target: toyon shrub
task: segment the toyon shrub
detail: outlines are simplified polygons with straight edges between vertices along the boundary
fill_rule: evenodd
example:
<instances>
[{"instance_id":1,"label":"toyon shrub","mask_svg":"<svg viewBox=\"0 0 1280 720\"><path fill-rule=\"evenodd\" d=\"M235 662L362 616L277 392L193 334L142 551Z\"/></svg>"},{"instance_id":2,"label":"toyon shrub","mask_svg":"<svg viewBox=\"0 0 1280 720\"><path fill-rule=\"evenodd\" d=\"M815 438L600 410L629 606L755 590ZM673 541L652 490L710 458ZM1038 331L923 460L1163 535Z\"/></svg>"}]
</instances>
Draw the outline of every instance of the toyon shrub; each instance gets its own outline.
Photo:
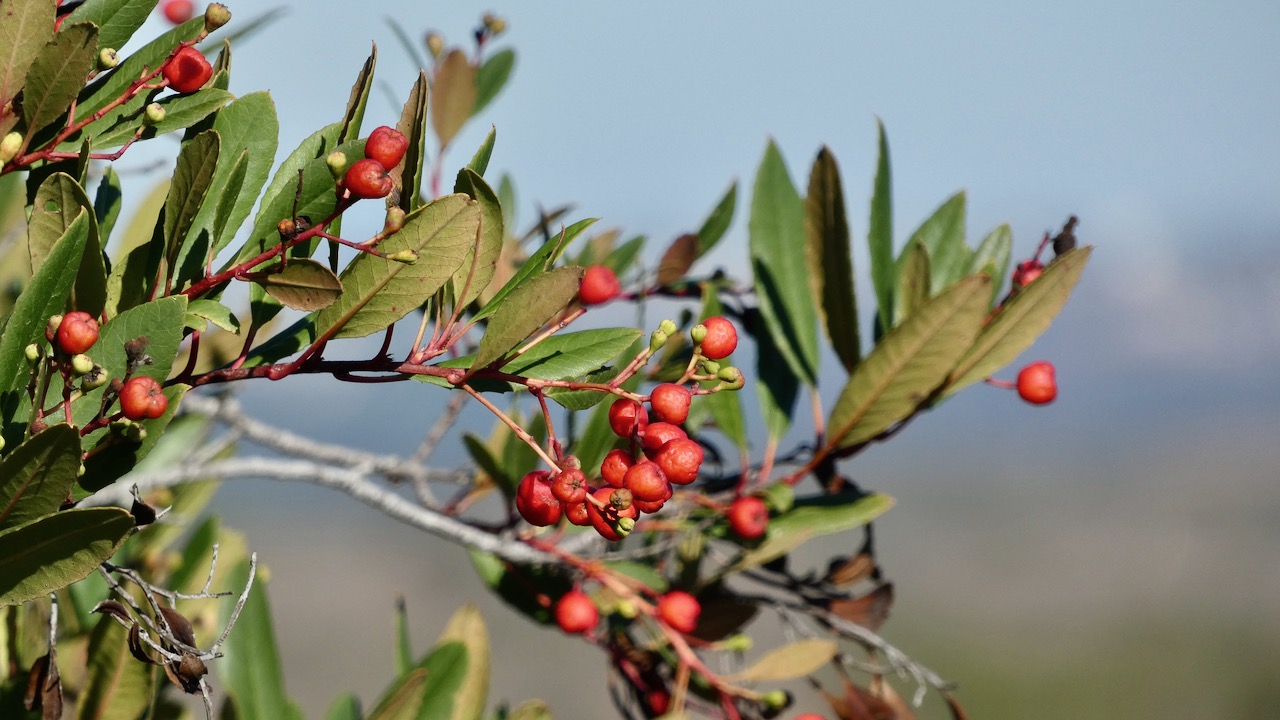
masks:
<instances>
[{"instance_id":1,"label":"toyon shrub","mask_svg":"<svg viewBox=\"0 0 1280 720\"><path fill-rule=\"evenodd\" d=\"M425 34L426 67L409 79L378 76L376 57L346 71L347 105L310 108L317 126L301 137L280 137L276 105L267 92L228 93L228 77L242 72L230 52L275 15L237 25L225 5L160 4L172 26L156 38L135 37L153 6L127 0L5 1L0 62L0 200L0 236L9 240L0 267L0 717L179 717L177 695L197 694L205 718L299 718L284 686L261 557L207 505L220 479L252 474L324 485L458 547L506 610L598 650L619 717L761 718L812 710L831 716L911 717L901 698L934 693L961 717L959 694L944 676L881 634L894 592L868 533L894 500L849 478L862 450L895 437L917 416L969 386L1002 385L1041 405L1057 395L1051 363L1028 364L1013 383L992 378L1021 357L1062 308L1090 258L1073 217L1012 267L1012 229L999 227L974 247L965 238L963 193L946 200L907 244L894 244L887 133L879 127L870 212L847 208L837 159L822 147L800 177L770 141L742 200L736 183L671 241L655 247L591 219L564 208L521 218L513 177L490 169L496 131L474 148L459 148L460 131L499 99L516 61L503 18L489 13L452 43L438 30ZM415 648L399 609L396 666L368 714L349 692L335 697L326 718L550 717L544 701L488 697L490 650L485 618L470 603L454 613L430 648ZM397 383L414 413L384 412L386 427L362 427L345 443L323 442L251 416L266 379L301 389L306 387ZM114 162L160 136L172 162L128 167L152 192L122 184ZM746 239L747 277L716 267L706 253L737 234ZM400 449L363 441L421 421L423 439ZM753 631L784 622L786 641L753 649ZM868 277L854 277L853 238L867 238ZM349 208L370 198L384 200L371 225ZM329 579L344 571L317 554L304 567ZM541 652L527 670L555 678L555 659ZM584 678L551 708L585 703ZM381 100L391 87L404 104L387 114ZM857 284L875 306L856 313ZM368 616L337 606L335 622ZM537 198L539 207L573 207L557 198ZM316 78L248 78L268 85ZM826 573L807 567L824 552ZM825 691L793 702L811 684ZM208 37L228 22L227 40Z\"/></svg>"}]
</instances>

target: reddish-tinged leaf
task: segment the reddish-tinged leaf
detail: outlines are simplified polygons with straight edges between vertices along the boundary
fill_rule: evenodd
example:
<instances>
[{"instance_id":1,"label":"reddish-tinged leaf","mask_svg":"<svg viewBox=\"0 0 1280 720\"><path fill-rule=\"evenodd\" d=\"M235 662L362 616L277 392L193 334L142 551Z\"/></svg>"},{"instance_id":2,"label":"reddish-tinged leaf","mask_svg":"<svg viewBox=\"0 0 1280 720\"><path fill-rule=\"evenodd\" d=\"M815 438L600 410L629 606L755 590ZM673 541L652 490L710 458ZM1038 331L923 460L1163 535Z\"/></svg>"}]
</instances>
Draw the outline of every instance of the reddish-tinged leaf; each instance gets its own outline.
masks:
<instances>
[{"instance_id":1,"label":"reddish-tinged leaf","mask_svg":"<svg viewBox=\"0 0 1280 720\"><path fill-rule=\"evenodd\" d=\"M869 553L861 553L842 560L838 559L832 562L823 581L838 586L845 586L852 585L869 576L875 568L874 558Z\"/></svg>"},{"instance_id":2,"label":"reddish-tinged leaf","mask_svg":"<svg viewBox=\"0 0 1280 720\"><path fill-rule=\"evenodd\" d=\"M698 236L693 234L683 234L677 238L669 245L659 263L656 279L656 284L660 286L667 285L683 278L691 267L697 256L698 248Z\"/></svg>"},{"instance_id":3,"label":"reddish-tinged leaf","mask_svg":"<svg viewBox=\"0 0 1280 720\"><path fill-rule=\"evenodd\" d=\"M883 583L863 596L852 599L837 599L830 602L829 609L833 614L874 631L878 630L888 618L894 599L892 583Z\"/></svg>"},{"instance_id":4,"label":"reddish-tinged leaf","mask_svg":"<svg viewBox=\"0 0 1280 720\"><path fill-rule=\"evenodd\" d=\"M438 65L432 90L431 107L431 119L441 147L446 147L469 118L476 104L476 71L462 50L454 49Z\"/></svg>"}]
</instances>

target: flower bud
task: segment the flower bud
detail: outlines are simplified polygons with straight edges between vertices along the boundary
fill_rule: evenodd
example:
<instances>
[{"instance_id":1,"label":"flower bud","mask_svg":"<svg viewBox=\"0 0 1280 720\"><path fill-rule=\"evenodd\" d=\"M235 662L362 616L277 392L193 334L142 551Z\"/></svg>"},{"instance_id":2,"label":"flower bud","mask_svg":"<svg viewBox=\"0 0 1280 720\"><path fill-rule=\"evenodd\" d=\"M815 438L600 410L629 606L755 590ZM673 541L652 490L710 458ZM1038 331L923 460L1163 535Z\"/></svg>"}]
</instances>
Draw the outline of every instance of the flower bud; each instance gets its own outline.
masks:
<instances>
[{"instance_id":1,"label":"flower bud","mask_svg":"<svg viewBox=\"0 0 1280 720\"><path fill-rule=\"evenodd\" d=\"M705 339L707 332L707 328L702 324L697 324L690 330L691 339L695 345L700 344Z\"/></svg>"},{"instance_id":2,"label":"flower bud","mask_svg":"<svg viewBox=\"0 0 1280 720\"><path fill-rule=\"evenodd\" d=\"M71 368L73 373L77 376L85 376L95 368L94 364L90 357L84 354L75 354L71 360Z\"/></svg>"},{"instance_id":3,"label":"flower bud","mask_svg":"<svg viewBox=\"0 0 1280 720\"><path fill-rule=\"evenodd\" d=\"M119 57L117 51L112 48L104 48L100 50L97 59L97 65L99 70L107 70L116 66L119 62Z\"/></svg>"},{"instance_id":4,"label":"flower bud","mask_svg":"<svg viewBox=\"0 0 1280 720\"><path fill-rule=\"evenodd\" d=\"M638 616L638 609L633 601L628 598L622 598L617 601L614 609L617 614L628 619L633 619Z\"/></svg>"},{"instance_id":5,"label":"flower bud","mask_svg":"<svg viewBox=\"0 0 1280 720\"><path fill-rule=\"evenodd\" d=\"M717 375L718 379L722 381L724 389L733 390L741 388L745 384L745 379L740 370L735 367L727 367L720 370Z\"/></svg>"},{"instance_id":6,"label":"flower bud","mask_svg":"<svg viewBox=\"0 0 1280 720\"><path fill-rule=\"evenodd\" d=\"M485 28L491 36L495 36L499 35L505 31L507 27L506 20L492 13L487 13L481 18Z\"/></svg>"},{"instance_id":7,"label":"flower bud","mask_svg":"<svg viewBox=\"0 0 1280 720\"><path fill-rule=\"evenodd\" d=\"M33 343L26 346L24 353L27 361L33 365L39 361L42 355L42 350L40 346L34 343Z\"/></svg>"},{"instance_id":8,"label":"flower bud","mask_svg":"<svg viewBox=\"0 0 1280 720\"><path fill-rule=\"evenodd\" d=\"M413 249L404 249L388 255L387 254L386 259L405 264L414 264L418 259L418 255Z\"/></svg>"},{"instance_id":9,"label":"flower bud","mask_svg":"<svg viewBox=\"0 0 1280 720\"><path fill-rule=\"evenodd\" d=\"M326 163L331 173L335 179L343 178L348 162L346 155L340 151L333 151L326 156Z\"/></svg>"},{"instance_id":10,"label":"flower bud","mask_svg":"<svg viewBox=\"0 0 1280 720\"><path fill-rule=\"evenodd\" d=\"M669 335L660 329L652 333L650 344L650 350L655 352L657 351L666 345L669 339Z\"/></svg>"},{"instance_id":11,"label":"flower bud","mask_svg":"<svg viewBox=\"0 0 1280 720\"><path fill-rule=\"evenodd\" d=\"M716 375L721 371L721 366L718 361L710 360L704 360L702 363L702 368L705 373L709 375Z\"/></svg>"},{"instance_id":12,"label":"flower bud","mask_svg":"<svg viewBox=\"0 0 1280 720\"><path fill-rule=\"evenodd\" d=\"M618 519L614 525L614 529L620 537L626 537L633 531L636 523L635 519L627 517L623 517Z\"/></svg>"},{"instance_id":13,"label":"flower bud","mask_svg":"<svg viewBox=\"0 0 1280 720\"><path fill-rule=\"evenodd\" d=\"M443 52L445 44L443 38L440 34L433 31L434 32L428 32L425 38L425 43L433 59L440 57Z\"/></svg>"},{"instance_id":14,"label":"flower bud","mask_svg":"<svg viewBox=\"0 0 1280 720\"><path fill-rule=\"evenodd\" d=\"M15 131L6 134L0 144L0 164L6 163L14 159L17 155L21 147L23 138L22 134Z\"/></svg>"},{"instance_id":15,"label":"flower bud","mask_svg":"<svg viewBox=\"0 0 1280 720\"><path fill-rule=\"evenodd\" d=\"M393 205L387 209L383 230L384 234L389 235L399 231L404 225L406 214L404 210L398 206Z\"/></svg>"},{"instance_id":16,"label":"flower bud","mask_svg":"<svg viewBox=\"0 0 1280 720\"><path fill-rule=\"evenodd\" d=\"M773 709L782 709L787 707L791 704L792 700L788 692L778 689L762 694L761 699L764 704Z\"/></svg>"},{"instance_id":17,"label":"flower bud","mask_svg":"<svg viewBox=\"0 0 1280 720\"><path fill-rule=\"evenodd\" d=\"M127 428L125 432L125 436L129 441L140 443L146 438L147 434L146 428L140 423L131 423Z\"/></svg>"},{"instance_id":18,"label":"flower bud","mask_svg":"<svg viewBox=\"0 0 1280 720\"><path fill-rule=\"evenodd\" d=\"M206 9L204 18L205 26L205 32L210 33L225 25L232 17L230 11L225 5L218 3L211 3Z\"/></svg>"},{"instance_id":19,"label":"flower bud","mask_svg":"<svg viewBox=\"0 0 1280 720\"><path fill-rule=\"evenodd\" d=\"M165 108L158 103L153 102L146 106L143 122L145 126L153 126L165 120L166 112Z\"/></svg>"},{"instance_id":20,"label":"flower bud","mask_svg":"<svg viewBox=\"0 0 1280 720\"><path fill-rule=\"evenodd\" d=\"M669 336L676 333L678 331L678 327L675 322L669 319L664 319L659 326L659 330L665 333Z\"/></svg>"}]
</instances>

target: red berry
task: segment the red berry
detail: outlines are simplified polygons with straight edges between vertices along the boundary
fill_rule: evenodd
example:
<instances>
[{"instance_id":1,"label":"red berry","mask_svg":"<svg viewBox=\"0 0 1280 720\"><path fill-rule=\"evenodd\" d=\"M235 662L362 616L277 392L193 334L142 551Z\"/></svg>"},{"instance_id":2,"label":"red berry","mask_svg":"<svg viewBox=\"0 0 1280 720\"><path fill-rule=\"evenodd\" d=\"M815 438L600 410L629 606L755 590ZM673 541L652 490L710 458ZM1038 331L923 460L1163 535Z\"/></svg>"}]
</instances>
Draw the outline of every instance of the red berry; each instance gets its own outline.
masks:
<instances>
[{"instance_id":1,"label":"red berry","mask_svg":"<svg viewBox=\"0 0 1280 720\"><path fill-rule=\"evenodd\" d=\"M637 508L640 513L647 514L655 513L662 509L667 499L669 499L670 492L668 498L657 501L651 501L633 500L633 505Z\"/></svg>"},{"instance_id":2,"label":"red berry","mask_svg":"<svg viewBox=\"0 0 1280 720\"><path fill-rule=\"evenodd\" d=\"M1028 365L1019 372L1016 385L1020 397L1026 402L1037 405L1048 404L1056 398L1057 390L1055 375L1055 369L1052 363L1045 361L1038 361Z\"/></svg>"},{"instance_id":3,"label":"red berry","mask_svg":"<svg viewBox=\"0 0 1280 720\"><path fill-rule=\"evenodd\" d=\"M393 168L400 163L408 148L409 142L405 136L397 130L388 126L380 126L369 135L364 150L365 157L376 160L388 169Z\"/></svg>"},{"instance_id":4,"label":"red berry","mask_svg":"<svg viewBox=\"0 0 1280 720\"><path fill-rule=\"evenodd\" d=\"M825 720L824 716L817 713L804 713L796 716L793 720Z\"/></svg>"},{"instance_id":5,"label":"red berry","mask_svg":"<svg viewBox=\"0 0 1280 720\"><path fill-rule=\"evenodd\" d=\"M729 356L736 349L738 341L736 329L730 321L720 315L704 319L701 324L706 328L707 332L700 346L703 356L712 360L719 360Z\"/></svg>"},{"instance_id":6,"label":"red berry","mask_svg":"<svg viewBox=\"0 0 1280 720\"><path fill-rule=\"evenodd\" d=\"M657 606L658 617L664 623L682 633L692 633L696 627L701 610L700 602L692 595L682 590L673 590L660 597Z\"/></svg>"},{"instance_id":7,"label":"red berry","mask_svg":"<svg viewBox=\"0 0 1280 720\"><path fill-rule=\"evenodd\" d=\"M638 516L639 511L634 502L629 503L626 509L620 510L612 502L614 493L623 493L627 491L608 487L597 489L592 495L606 505L602 511L594 504L588 501L586 505L591 524L601 536L610 541L618 541L624 536L615 529L615 523L622 518L629 518L633 520Z\"/></svg>"},{"instance_id":8,"label":"red berry","mask_svg":"<svg viewBox=\"0 0 1280 720\"><path fill-rule=\"evenodd\" d=\"M670 484L656 463L649 461L643 461L630 468L626 473L624 479L624 487L630 491L636 500L649 502L665 501L672 493Z\"/></svg>"},{"instance_id":9,"label":"red berry","mask_svg":"<svg viewBox=\"0 0 1280 720\"><path fill-rule=\"evenodd\" d=\"M68 355L74 355L87 352L96 342L99 336L99 326L97 321L85 311L72 311L65 315L58 327L56 337L59 348Z\"/></svg>"},{"instance_id":10,"label":"red berry","mask_svg":"<svg viewBox=\"0 0 1280 720\"><path fill-rule=\"evenodd\" d=\"M622 487L624 483L624 477L626 473L634 464L634 460L629 452L619 449L614 449L609 452L601 463L601 476L607 483L614 487Z\"/></svg>"},{"instance_id":11,"label":"red berry","mask_svg":"<svg viewBox=\"0 0 1280 720\"><path fill-rule=\"evenodd\" d=\"M588 488L585 475L580 469L566 469L555 477L551 482L551 491L561 503L568 504L580 503L585 500Z\"/></svg>"},{"instance_id":12,"label":"red berry","mask_svg":"<svg viewBox=\"0 0 1280 720\"><path fill-rule=\"evenodd\" d=\"M613 270L603 265L593 265L586 269L580 288L579 299L583 305L598 305L609 301L617 297L621 292L621 284Z\"/></svg>"},{"instance_id":13,"label":"red berry","mask_svg":"<svg viewBox=\"0 0 1280 720\"><path fill-rule=\"evenodd\" d=\"M558 523L562 513L561 505L552 492L548 472L540 470L527 473L519 483L516 495L516 506L519 513L526 521L535 526L549 526Z\"/></svg>"},{"instance_id":14,"label":"red berry","mask_svg":"<svg viewBox=\"0 0 1280 720\"><path fill-rule=\"evenodd\" d=\"M561 597L557 603L554 611L557 624L565 632L571 634L586 634L597 626L599 619L599 613L597 607L587 594L579 590L571 590Z\"/></svg>"},{"instance_id":15,"label":"red berry","mask_svg":"<svg viewBox=\"0 0 1280 720\"><path fill-rule=\"evenodd\" d=\"M755 539L764 535L767 529L769 517L768 509L764 501L757 497L751 496L735 498L728 511L727 518L730 529L737 535L744 539Z\"/></svg>"},{"instance_id":16,"label":"red berry","mask_svg":"<svg viewBox=\"0 0 1280 720\"><path fill-rule=\"evenodd\" d=\"M163 415L167 409L168 401L159 382L152 378L143 376L138 376L129 379L123 386L120 392L120 404L124 416L130 420L155 419Z\"/></svg>"},{"instance_id":17,"label":"red berry","mask_svg":"<svg viewBox=\"0 0 1280 720\"><path fill-rule=\"evenodd\" d=\"M655 387L650 396L650 404L653 411L654 419L674 424L683 424L688 416L692 395L691 391L684 386L671 383L664 383Z\"/></svg>"},{"instance_id":18,"label":"red berry","mask_svg":"<svg viewBox=\"0 0 1280 720\"><path fill-rule=\"evenodd\" d=\"M642 437L642 445L647 455L655 453L668 441L680 438L687 438L687 433L677 425L665 422L652 422L645 428Z\"/></svg>"},{"instance_id":19,"label":"red berry","mask_svg":"<svg viewBox=\"0 0 1280 720\"><path fill-rule=\"evenodd\" d=\"M1011 283L1014 289L1019 289L1037 279L1043 273L1043 264L1038 260L1033 259L1018 264L1012 274Z\"/></svg>"},{"instance_id":20,"label":"red berry","mask_svg":"<svg viewBox=\"0 0 1280 720\"><path fill-rule=\"evenodd\" d=\"M583 502L568 504L562 504L563 512L566 519L572 524L578 526L586 526L591 524L590 516L587 510L585 499Z\"/></svg>"},{"instance_id":21,"label":"red berry","mask_svg":"<svg viewBox=\"0 0 1280 720\"><path fill-rule=\"evenodd\" d=\"M364 158L353 163L347 170L343 180L345 187L357 198L369 199L386 197L393 190L394 183L383 164L373 158Z\"/></svg>"},{"instance_id":22,"label":"red berry","mask_svg":"<svg viewBox=\"0 0 1280 720\"><path fill-rule=\"evenodd\" d=\"M182 47L165 66L162 74L169 83L169 87L181 94L187 94L195 92L205 85L212 75L212 68L206 57L198 50L193 47Z\"/></svg>"},{"instance_id":23,"label":"red berry","mask_svg":"<svg viewBox=\"0 0 1280 720\"><path fill-rule=\"evenodd\" d=\"M695 441L682 437L672 439L663 445L654 456L654 461L661 469L669 482L679 485L688 485L696 479L704 458L704 449Z\"/></svg>"},{"instance_id":24,"label":"red berry","mask_svg":"<svg viewBox=\"0 0 1280 720\"><path fill-rule=\"evenodd\" d=\"M649 709L654 716L660 716L665 715L669 707L671 696L665 689L660 688L647 691L644 696L644 700Z\"/></svg>"},{"instance_id":25,"label":"red berry","mask_svg":"<svg viewBox=\"0 0 1280 720\"><path fill-rule=\"evenodd\" d=\"M623 438L629 438L638 431L644 430L648 423L648 413L640 403L624 398L619 398L613 402L608 412L610 425L616 435Z\"/></svg>"},{"instance_id":26,"label":"red berry","mask_svg":"<svg viewBox=\"0 0 1280 720\"><path fill-rule=\"evenodd\" d=\"M189 20L194 16L194 3L190 0L168 0L163 4L162 11L166 19L173 24L178 25L184 23Z\"/></svg>"}]
</instances>

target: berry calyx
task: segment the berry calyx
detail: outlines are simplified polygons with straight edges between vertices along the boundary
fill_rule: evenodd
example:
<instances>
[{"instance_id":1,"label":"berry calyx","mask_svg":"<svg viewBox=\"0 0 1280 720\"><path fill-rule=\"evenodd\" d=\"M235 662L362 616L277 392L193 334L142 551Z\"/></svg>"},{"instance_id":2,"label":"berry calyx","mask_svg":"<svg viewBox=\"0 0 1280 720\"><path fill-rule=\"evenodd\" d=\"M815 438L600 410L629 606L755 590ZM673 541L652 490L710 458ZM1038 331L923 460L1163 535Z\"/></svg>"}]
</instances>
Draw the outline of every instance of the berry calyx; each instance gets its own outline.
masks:
<instances>
[{"instance_id":1,"label":"berry calyx","mask_svg":"<svg viewBox=\"0 0 1280 720\"><path fill-rule=\"evenodd\" d=\"M383 164L373 158L364 158L353 163L347 170L344 176L343 184L354 197L365 199L370 199L386 197L393 190L394 183Z\"/></svg>"},{"instance_id":2,"label":"berry calyx","mask_svg":"<svg viewBox=\"0 0 1280 720\"><path fill-rule=\"evenodd\" d=\"M649 424L643 429L642 440L642 446L647 454L655 453L661 449L664 444L674 439L687 438L687 433L679 426L666 422L654 422Z\"/></svg>"},{"instance_id":3,"label":"berry calyx","mask_svg":"<svg viewBox=\"0 0 1280 720\"><path fill-rule=\"evenodd\" d=\"M700 603L695 597L687 592L679 590L673 590L660 597L657 604L657 611L659 619L664 623L677 631L688 634L693 632L696 627L701 611Z\"/></svg>"},{"instance_id":4,"label":"berry calyx","mask_svg":"<svg viewBox=\"0 0 1280 720\"><path fill-rule=\"evenodd\" d=\"M562 512L561 504L552 492L548 472L540 470L528 473L523 477L518 486L515 501L517 510L523 519L535 526L550 526L559 522Z\"/></svg>"},{"instance_id":5,"label":"berry calyx","mask_svg":"<svg viewBox=\"0 0 1280 720\"><path fill-rule=\"evenodd\" d=\"M97 342L99 335L99 324L89 313L81 311L73 311L64 315L57 329L56 338L59 348L68 355L75 355L85 353Z\"/></svg>"},{"instance_id":6,"label":"berry calyx","mask_svg":"<svg viewBox=\"0 0 1280 720\"><path fill-rule=\"evenodd\" d=\"M634 502L627 502L625 508L621 509L613 501L614 493L621 493L626 491L608 487L597 489L592 496L603 505L603 510L591 501L585 503L591 524L601 536L610 541L619 541L629 532L630 528L622 527L624 519L633 526L639 511Z\"/></svg>"},{"instance_id":7,"label":"berry calyx","mask_svg":"<svg viewBox=\"0 0 1280 720\"><path fill-rule=\"evenodd\" d=\"M613 449L605 456L601 466L601 477L610 485L614 487L623 487L625 474L635 463L630 453L620 449Z\"/></svg>"},{"instance_id":8,"label":"berry calyx","mask_svg":"<svg viewBox=\"0 0 1280 720\"><path fill-rule=\"evenodd\" d=\"M586 269L579 291L579 300L584 305L598 305L609 301L617 297L621 292L621 283L612 269L602 265L593 265Z\"/></svg>"},{"instance_id":9,"label":"berry calyx","mask_svg":"<svg viewBox=\"0 0 1280 720\"><path fill-rule=\"evenodd\" d=\"M365 157L377 160L386 168L393 168L401 162L409 146L409 140L397 130L388 126L380 126L370 133L364 149Z\"/></svg>"},{"instance_id":10,"label":"berry calyx","mask_svg":"<svg viewBox=\"0 0 1280 720\"><path fill-rule=\"evenodd\" d=\"M190 0L167 0L162 7L162 13L169 22L175 25L179 25L188 21L194 16L194 3Z\"/></svg>"},{"instance_id":11,"label":"berry calyx","mask_svg":"<svg viewBox=\"0 0 1280 720\"><path fill-rule=\"evenodd\" d=\"M135 421L146 419L155 419L161 417L167 409L168 401L159 382L152 378L143 376L138 376L129 379L123 386L120 392L120 404L124 417L130 420Z\"/></svg>"},{"instance_id":12,"label":"berry calyx","mask_svg":"<svg viewBox=\"0 0 1280 720\"><path fill-rule=\"evenodd\" d=\"M672 492L671 485L657 464L650 461L642 461L629 469L626 473L624 479L624 487L631 492L634 498L639 501L650 502L662 502L669 498Z\"/></svg>"},{"instance_id":13,"label":"berry calyx","mask_svg":"<svg viewBox=\"0 0 1280 720\"><path fill-rule=\"evenodd\" d=\"M768 509L763 500L754 496L743 496L735 499L728 510L727 517L729 527L732 532L741 538L751 540L763 536L767 530L769 517Z\"/></svg>"},{"instance_id":14,"label":"berry calyx","mask_svg":"<svg viewBox=\"0 0 1280 720\"><path fill-rule=\"evenodd\" d=\"M168 82L170 88L181 94L189 94L195 92L205 85L212 76L212 67L203 53L193 47L188 46L180 49L164 67L163 75Z\"/></svg>"},{"instance_id":15,"label":"berry calyx","mask_svg":"<svg viewBox=\"0 0 1280 720\"><path fill-rule=\"evenodd\" d=\"M704 450L700 444L685 437L676 437L663 444L653 457L655 463L661 468L666 479L673 484L686 485L696 480L704 455Z\"/></svg>"},{"instance_id":16,"label":"berry calyx","mask_svg":"<svg viewBox=\"0 0 1280 720\"><path fill-rule=\"evenodd\" d=\"M556 621L561 630L569 634L587 634L597 626L599 619L599 613L595 604L586 593L579 590L571 590L561 597L557 603L554 612Z\"/></svg>"},{"instance_id":17,"label":"berry calyx","mask_svg":"<svg viewBox=\"0 0 1280 720\"><path fill-rule=\"evenodd\" d=\"M705 328L705 334L700 343L701 352L703 356L712 360L719 360L729 356L736 349L738 341L736 329L730 321L721 316L714 316L702 321L701 325Z\"/></svg>"},{"instance_id":18,"label":"berry calyx","mask_svg":"<svg viewBox=\"0 0 1280 720\"><path fill-rule=\"evenodd\" d=\"M1045 361L1037 361L1026 366L1018 374L1016 385L1019 395L1024 401L1036 405L1042 405L1050 403L1056 398L1057 390L1055 375L1055 369L1052 363Z\"/></svg>"},{"instance_id":19,"label":"berry calyx","mask_svg":"<svg viewBox=\"0 0 1280 720\"><path fill-rule=\"evenodd\" d=\"M609 409L608 414L610 426L615 434L623 438L629 438L637 432L644 431L648 423L648 413L640 403L624 398L619 398L613 402Z\"/></svg>"},{"instance_id":20,"label":"berry calyx","mask_svg":"<svg viewBox=\"0 0 1280 720\"><path fill-rule=\"evenodd\" d=\"M684 386L672 383L664 383L655 387L649 396L654 419L678 425L684 423L688 416L692 395L691 391Z\"/></svg>"},{"instance_id":21,"label":"berry calyx","mask_svg":"<svg viewBox=\"0 0 1280 720\"><path fill-rule=\"evenodd\" d=\"M581 503L585 500L588 489L585 473L578 469L568 469L555 476L551 483L551 491L560 502L567 505Z\"/></svg>"}]
</instances>

